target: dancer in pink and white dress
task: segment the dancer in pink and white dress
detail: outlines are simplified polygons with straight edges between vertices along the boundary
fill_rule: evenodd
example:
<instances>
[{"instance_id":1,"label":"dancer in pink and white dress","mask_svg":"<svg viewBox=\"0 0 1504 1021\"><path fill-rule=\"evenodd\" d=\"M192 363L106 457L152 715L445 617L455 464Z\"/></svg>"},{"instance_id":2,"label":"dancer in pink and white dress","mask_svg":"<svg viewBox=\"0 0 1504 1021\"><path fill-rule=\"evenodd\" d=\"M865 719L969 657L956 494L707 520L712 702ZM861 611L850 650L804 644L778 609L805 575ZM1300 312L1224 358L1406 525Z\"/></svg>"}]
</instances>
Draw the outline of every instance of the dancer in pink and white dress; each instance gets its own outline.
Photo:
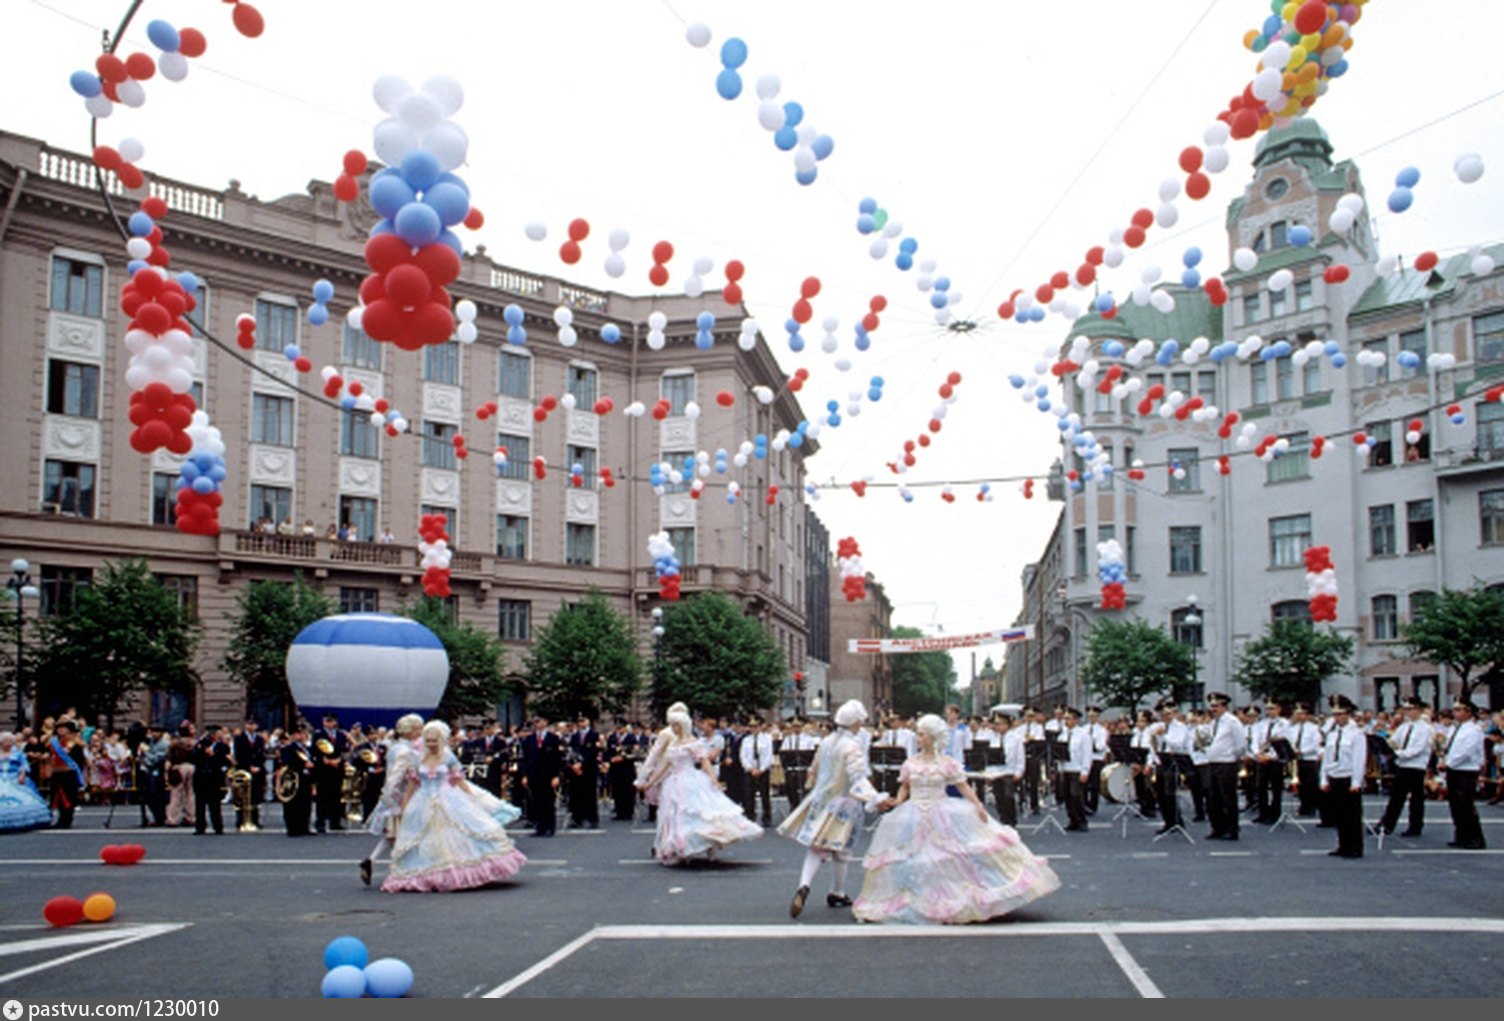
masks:
<instances>
[{"instance_id":1,"label":"dancer in pink and white dress","mask_svg":"<svg viewBox=\"0 0 1504 1021\"><path fill-rule=\"evenodd\" d=\"M694 735L691 716L677 705L667 715L670 737L662 749L651 773L646 773L638 782L638 787L647 789L659 784L659 800L654 855L662 865L676 865L700 855L713 857L716 851L733 843L763 836L762 828L746 818L741 807L722 793L709 765L705 747Z\"/></svg>"},{"instance_id":2,"label":"dancer in pink and white dress","mask_svg":"<svg viewBox=\"0 0 1504 1021\"><path fill-rule=\"evenodd\" d=\"M926 715L917 722L919 752L906 761L900 773L901 787L893 808L881 819L863 862L865 873L863 888L853 904L853 914L861 921L921 924L977 922L999 917L1058 889L1061 883L1044 858L1033 855L1012 828L993 821L974 792L960 763L943 753L948 727L937 715ZM946 797L947 785L957 788L964 798Z\"/></svg>"}]
</instances>

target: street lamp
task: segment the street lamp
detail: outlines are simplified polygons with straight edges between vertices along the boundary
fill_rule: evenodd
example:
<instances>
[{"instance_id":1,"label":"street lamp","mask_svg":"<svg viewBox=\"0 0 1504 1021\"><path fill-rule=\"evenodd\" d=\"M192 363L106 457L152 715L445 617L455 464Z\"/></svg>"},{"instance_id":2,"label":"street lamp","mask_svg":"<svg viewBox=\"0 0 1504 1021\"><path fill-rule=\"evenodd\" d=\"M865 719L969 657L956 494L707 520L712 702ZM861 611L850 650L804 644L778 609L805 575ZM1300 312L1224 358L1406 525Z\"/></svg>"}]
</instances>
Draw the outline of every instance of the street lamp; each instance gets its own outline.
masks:
<instances>
[{"instance_id":1,"label":"street lamp","mask_svg":"<svg viewBox=\"0 0 1504 1021\"><path fill-rule=\"evenodd\" d=\"M651 632L655 640L655 661L661 659L661 640L666 632L662 622L663 618L663 609L655 606L651 611L651 617L653 621Z\"/></svg>"},{"instance_id":2,"label":"street lamp","mask_svg":"<svg viewBox=\"0 0 1504 1021\"><path fill-rule=\"evenodd\" d=\"M1199 662L1197 655L1199 630L1203 620L1198 609L1198 598L1192 594L1187 597L1188 612L1182 617L1183 633L1190 652L1192 667L1192 681L1189 700L1199 709L1201 700L1198 680Z\"/></svg>"},{"instance_id":3,"label":"street lamp","mask_svg":"<svg viewBox=\"0 0 1504 1021\"><path fill-rule=\"evenodd\" d=\"M14 680L16 691L16 726L18 730L24 726L25 714L24 639L24 598L39 596L39 589L33 584L29 571L29 562L21 557L11 561L12 576L5 585L16 602L16 619L17 623L15 675Z\"/></svg>"}]
</instances>

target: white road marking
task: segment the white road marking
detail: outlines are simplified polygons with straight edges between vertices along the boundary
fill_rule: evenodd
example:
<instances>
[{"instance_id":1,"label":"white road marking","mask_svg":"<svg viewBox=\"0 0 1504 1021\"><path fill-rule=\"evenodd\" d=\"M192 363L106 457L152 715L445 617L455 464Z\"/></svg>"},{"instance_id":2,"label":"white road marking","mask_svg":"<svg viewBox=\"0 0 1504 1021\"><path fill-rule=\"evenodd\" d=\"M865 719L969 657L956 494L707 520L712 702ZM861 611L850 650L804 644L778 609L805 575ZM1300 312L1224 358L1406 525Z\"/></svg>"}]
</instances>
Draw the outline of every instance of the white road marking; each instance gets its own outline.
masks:
<instances>
[{"instance_id":1,"label":"white road marking","mask_svg":"<svg viewBox=\"0 0 1504 1021\"><path fill-rule=\"evenodd\" d=\"M143 859L134 866L116 866L111 868L127 869L142 866L206 866L227 865L246 866L263 865L280 867L304 865L308 866L357 868L359 862L346 858L333 859L265 858L209 858L193 859L148 857ZM0 859L0 866L103 866L102 862L95 858L73 859L38 858L34 859ZM565 866L569 863L567 859L546 859L529 857L527 864L531 866Z\"/></svg>"},{"instance_id":2,"label":"white road marking","mask_svg":"<svg viewBox=\"0 0 1504 1021\"><path fill-rule=\"evenodd\" d=\"M1207 854L1212 857L1250 857L1254 856L1255 852L1249 851L1211 851Z\"/></svg>"},{"instance_id":3,"label":"white road marking","mask_svg":"<svg viewBox=\"0 0 1504 1021\"><path fill-rule=\"evenodd\" d=\"M1390 852L1397 856L1422 855L1457 855L1472 856L1476 855L1483 856L1504 854L1504 850L1496 849L1476 849L1476 850L1444 848L1445 849L1395 849Z\"/></svg>"},{"instance_id":4,"label":"white road marking","mask_svg":"<svg viewBox=\"0 0 1504 1021\"><path fill-rule=\"evenodd\" d=\"M512 991L551 969L595 939L595 929L582 935L508 981L483 994L484 998L498 998L506 996Z\"/></svg>"},{"instance_id":5,"label":"white road marking","mask_svg":"<svg viewBox=\"0 0 1504 1021\"><path fill-rule=\"evenodd\" d=\"M1136 852L1131 855L1136 859L1144 859L1165 858L1169 857L1169 852Z\"/></svg>"},{"instance_id":6,"label":"white road marking","mask_svg":"<svg viewBox=\"0 0 1504 1021\"><path fill-rule=\"evenodd\" d=\"M1109 932L1101 932L1100 938L1125 975L1143 998L1164 998L1164 995L1128 951L1116 934Z\"/></svg>"},{"instance_id":7,"label":"white road marking","mask_svg":"<svg viewBox=\"0 0 1504 1021\"><path fill-rule=\"evenodd\" d=\"M0 985L5 983L69 963L99 953L125 946L129 944L186 928L189 923L165 923L114 930L103 935L122 937L48 961L44 961L0 976ZM92 941L93 933L81 933L77 935ZM34 943L43 941L28 941Z\"/></svg>"}]
</instances>

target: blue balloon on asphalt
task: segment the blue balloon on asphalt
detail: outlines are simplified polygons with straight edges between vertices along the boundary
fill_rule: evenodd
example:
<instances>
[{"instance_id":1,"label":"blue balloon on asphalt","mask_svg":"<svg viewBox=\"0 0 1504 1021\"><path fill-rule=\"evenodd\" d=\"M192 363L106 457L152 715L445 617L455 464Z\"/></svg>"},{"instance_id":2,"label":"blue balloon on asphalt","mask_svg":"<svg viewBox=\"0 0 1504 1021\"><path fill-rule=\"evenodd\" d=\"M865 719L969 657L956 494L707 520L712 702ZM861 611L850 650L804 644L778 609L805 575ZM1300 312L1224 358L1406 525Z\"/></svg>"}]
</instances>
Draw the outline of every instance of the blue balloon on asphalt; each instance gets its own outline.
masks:
<instances>
[{"instance_id":1,"label":"blue balloon on asphalt","mask_svg":"<svg viewBox=\"0 0 1504 1021\"><path fill-rule=\"evenodd\" d=\"M342 965L328 971L321 982L321 993L324 998L363 998L367 988L366 978L362 969L351 965Z\"/></svg>"}]
</instances>

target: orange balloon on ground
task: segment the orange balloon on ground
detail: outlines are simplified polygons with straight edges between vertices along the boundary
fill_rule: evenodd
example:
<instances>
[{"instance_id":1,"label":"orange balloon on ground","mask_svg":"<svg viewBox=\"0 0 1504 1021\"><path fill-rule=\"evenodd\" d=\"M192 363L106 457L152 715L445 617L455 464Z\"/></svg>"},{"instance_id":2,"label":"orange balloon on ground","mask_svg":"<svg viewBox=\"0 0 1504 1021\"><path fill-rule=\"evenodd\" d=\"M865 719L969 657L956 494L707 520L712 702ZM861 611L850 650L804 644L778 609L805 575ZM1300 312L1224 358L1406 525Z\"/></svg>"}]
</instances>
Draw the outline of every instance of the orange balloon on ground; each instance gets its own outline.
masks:
<instances>
[{"instance_id":1,"label":"orange balloon on ground","mask_svg":"<svg viewBox=\"0 0 1504 1021\"><path fill-rule=\"evenodd\" d=\"M103 892L97 892L88 896L84 901L82 907L82 913L84 918L92 922L104 922L112 918L116 910L116 902L112 896Z\"/></svg>"}]
</instances>

